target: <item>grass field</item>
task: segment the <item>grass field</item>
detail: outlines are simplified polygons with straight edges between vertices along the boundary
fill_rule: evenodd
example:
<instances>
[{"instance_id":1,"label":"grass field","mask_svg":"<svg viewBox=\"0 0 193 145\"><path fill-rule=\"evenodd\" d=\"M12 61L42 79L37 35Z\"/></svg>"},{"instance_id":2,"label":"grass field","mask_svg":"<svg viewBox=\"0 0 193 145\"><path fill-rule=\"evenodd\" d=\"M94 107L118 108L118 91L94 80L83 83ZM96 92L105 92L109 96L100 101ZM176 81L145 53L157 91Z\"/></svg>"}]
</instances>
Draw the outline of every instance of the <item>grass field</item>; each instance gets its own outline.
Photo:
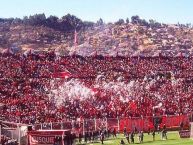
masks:
<instances>
[{"instance_id":1,"label":"grass field","mask_svg":"<svg viewBox=\"0 0 193 145\"><path fill-rule=\"evenodd\" d=\"M144 140L143 144L150 145L193 145L193 140L189 139L182 139L180 138L178 133L176 132L170 132L166 135L168 136L168 140L161 140L160 134L156 134L156 136L155 141L152 141L152 135L144 134ZM124 135L119 135L117 138L117 139L110 138L110 139L104 141L104 145L106 144L107 145L120 145L120 140L123 139L124 139L125 144L129 145L128 144L128 143L124 137L122 136ZM101 143L99 142L97 143L87 143L87 145L101 145ZM137 136L135 136L135 144L139 144L139 142Z\"/></svg>"}]
</instances>

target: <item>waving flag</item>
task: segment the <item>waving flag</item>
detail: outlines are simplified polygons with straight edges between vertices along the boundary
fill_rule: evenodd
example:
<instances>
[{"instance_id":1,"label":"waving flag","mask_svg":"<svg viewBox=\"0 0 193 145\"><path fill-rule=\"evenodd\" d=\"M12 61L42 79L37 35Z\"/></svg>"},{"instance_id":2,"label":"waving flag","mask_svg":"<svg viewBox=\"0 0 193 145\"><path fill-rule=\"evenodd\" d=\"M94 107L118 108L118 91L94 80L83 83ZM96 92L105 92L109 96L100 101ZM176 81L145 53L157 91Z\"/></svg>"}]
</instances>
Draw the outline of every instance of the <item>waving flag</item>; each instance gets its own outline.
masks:
<instances>
[{"instance_id":1,"label":"waving flag","mask_svg":"<svg viewBox=\"0 0 193 145\"><path fill-rule=\"evenodd\" d=\"M129 108L132 110L136 110L137 109L137 105L134 101L129 104Z\"/></svg>"},{"instance_id":2,"label":"waving flag","mask_svg":"<svg viewBox=\"0 0 193 145\"><path fill-rule=\"evenodd\" d=\"M71 74L68 72L56 72L58 73L54 73L53 76L55 78L66 78L64 79L71 77Z\"/></svg>"}]
</instances>

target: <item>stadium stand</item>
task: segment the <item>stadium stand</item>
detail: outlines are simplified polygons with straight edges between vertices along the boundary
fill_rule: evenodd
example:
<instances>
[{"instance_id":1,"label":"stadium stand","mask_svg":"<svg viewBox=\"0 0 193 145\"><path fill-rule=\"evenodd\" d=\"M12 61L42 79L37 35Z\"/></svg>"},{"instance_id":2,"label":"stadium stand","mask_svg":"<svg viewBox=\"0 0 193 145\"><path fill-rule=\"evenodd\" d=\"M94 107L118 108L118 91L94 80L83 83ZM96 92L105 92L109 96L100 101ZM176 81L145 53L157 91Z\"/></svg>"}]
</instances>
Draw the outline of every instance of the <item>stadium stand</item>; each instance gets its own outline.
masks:
<instances>
[{"instance_id":1,"label":"stadium stand","mask_svg":"<svg viewBox=\"0 0 193 145\"><path fill-rule=\"evenodd\" d=\"M1 54L0 64L1 72L0 100L4 108L0 110L2 116L10 121L29 124L33 123L56 122L66 119L89 118L100 118L105 117L109 118L124 117L158 116L161 115L177 115L188 114L192 112L193 99L192 92L193 87L192 82L192 67L193 59L190 57L158 57L147 58L149 57L108 57L100 56L82 57L77 55L73 56L62 57L59 59L55 59L54 53L46 53L39 54L29 54L29 56L8 54ZM77 89L85 89L83 94ZM68 83L69 87L65 88L65 83ZM60 89L53 89L57 87Z\"/></svg>"}]
</instances>

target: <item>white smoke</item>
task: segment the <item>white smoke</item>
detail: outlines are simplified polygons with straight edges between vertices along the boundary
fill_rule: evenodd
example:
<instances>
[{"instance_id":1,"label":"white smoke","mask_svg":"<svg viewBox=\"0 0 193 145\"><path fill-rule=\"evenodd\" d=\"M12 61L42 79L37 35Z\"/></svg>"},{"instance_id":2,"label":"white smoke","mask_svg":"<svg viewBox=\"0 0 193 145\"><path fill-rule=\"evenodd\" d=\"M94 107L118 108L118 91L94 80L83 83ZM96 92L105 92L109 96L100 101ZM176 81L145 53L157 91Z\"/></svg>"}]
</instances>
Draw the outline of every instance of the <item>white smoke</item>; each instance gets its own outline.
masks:
<instances>
[{"instance_id":1,"label":"white smoke","mask_svg":"<svg viewBox=\"0 0 193 145\"><path fill-rule=\"evenodd\" d=\"M51 101L57 105L58 106L62 104L65 100L72 101L76 99L82 100L92 98L90 97L94 96L94 92L89 88L84 85L83 83L76 79L72 79L68 81L65 80L63 81L55 79L51 81L51 88L49 96Z\"/></svg>"},{"instance_id":2,"label":"white smoke","mask_svg":"<svg viewBox=\"0 0 193 145\"><path fill-rule=\"evenodd\" d=\"M109 82L106 82L105 75L101 74L99 74L96 78L96 79L92 88L88 88L88 87L84 85L84 83L77 79L63 80L59 79L55 79L51 81L51 87L49 95L50 100L57 106L61 105L65 100L72 101L77 100L77 99L81 101L91 99L89 100L95 101L97 96L98 95L94 95L98 92L99 89L100 93L100 96L104 96L108 94L108 92L111 92L111 100L118 99L123 102L128 102L132 100L135 100L140 98L140 91L143 92L145 88L147 92L150 88L156 81L157 80L153 79L150 81L146 81L132 80L127 83L119 80L114 82L113 81ZM160 95L153 94L159 101L160 99Z\"/></svg>"},{"instance_id":3,"label":"white smoke","mask_svg":"<svg viewBox=\"0 0 193 145\"><path fill-rule=\"evenodd\" d=\"M111 92L113 95L111 97L112 100L116 98L117 98L121 101L123 102L127 102L133 99L134 95L135 97L136 90L140 90L143 88L139 85L141 84L136 80L131 80L131 81L127 83L119 81L115 82L109 82L101 81L100 80L100 85L98 84L99 82L96 81L96 83L94 87L97 88L104 90L104 94L105 96L105 92Z\"/></svg>"}]
</instances>

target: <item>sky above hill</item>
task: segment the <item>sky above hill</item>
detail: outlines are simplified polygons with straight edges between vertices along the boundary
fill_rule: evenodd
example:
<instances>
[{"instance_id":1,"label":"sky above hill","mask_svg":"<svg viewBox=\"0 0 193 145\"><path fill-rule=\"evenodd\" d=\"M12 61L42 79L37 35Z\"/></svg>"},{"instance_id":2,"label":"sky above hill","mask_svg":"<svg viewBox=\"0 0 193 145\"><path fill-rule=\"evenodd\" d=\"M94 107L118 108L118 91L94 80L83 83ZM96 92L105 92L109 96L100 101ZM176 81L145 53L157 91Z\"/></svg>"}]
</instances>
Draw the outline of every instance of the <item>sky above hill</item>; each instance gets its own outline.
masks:
<instances>
[{"instance_id":1,"label":"sky above hill","mask_svg":"<svg viewBox=\"0 0 193 145\"><path fill-rule=\"evenodd\" d=\"M96 21L101 18L106 22L112 22L116 21L120 18L126 19L127 17L129 18L134 15L138 15L142 18L147 19L145 20L153 19L159 22L170 23L193 23L193 0L0 0L0 18L16 17L23 18L23 16L27 16L32 15L38 13L45 13L46 16L53 15L60 17L69 13L75 15L83 20Z\"/></svg>"}]
</instances>

